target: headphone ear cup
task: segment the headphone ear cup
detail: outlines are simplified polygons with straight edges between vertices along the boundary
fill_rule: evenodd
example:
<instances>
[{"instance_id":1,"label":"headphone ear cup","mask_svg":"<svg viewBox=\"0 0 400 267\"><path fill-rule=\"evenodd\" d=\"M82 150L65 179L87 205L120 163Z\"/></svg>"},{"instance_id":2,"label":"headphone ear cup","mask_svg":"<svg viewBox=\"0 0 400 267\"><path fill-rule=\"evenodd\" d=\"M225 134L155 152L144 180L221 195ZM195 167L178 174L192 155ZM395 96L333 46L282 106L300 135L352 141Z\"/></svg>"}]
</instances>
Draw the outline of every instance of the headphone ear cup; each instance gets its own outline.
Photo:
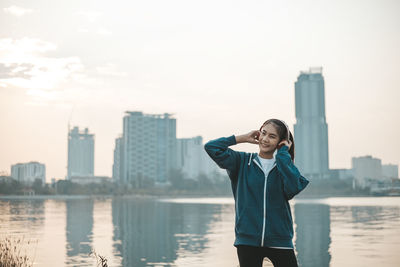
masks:
<instances>
[{"instance_id":1,"label":"headphone ear cup","mask_svg":"<svg viewBox=\"0 0 400 267\"><path fill-rule=\"evenodd\" d=\"M287 131L287 140L290 141L290 131L287 125L285 124Z\"/></svg>"},{"instance_id":2,"label":"headphone ear cup","mask_svg":"<svg viewBox=\"0 0 400 267\"><path fill-rule=\"evenodd\" d=\"M282 120L278 120L282 122L286 128L287 132L287 139L286 137L287 141L290 141L290 131L288 125Z\"/></svg>"}]
</instances>

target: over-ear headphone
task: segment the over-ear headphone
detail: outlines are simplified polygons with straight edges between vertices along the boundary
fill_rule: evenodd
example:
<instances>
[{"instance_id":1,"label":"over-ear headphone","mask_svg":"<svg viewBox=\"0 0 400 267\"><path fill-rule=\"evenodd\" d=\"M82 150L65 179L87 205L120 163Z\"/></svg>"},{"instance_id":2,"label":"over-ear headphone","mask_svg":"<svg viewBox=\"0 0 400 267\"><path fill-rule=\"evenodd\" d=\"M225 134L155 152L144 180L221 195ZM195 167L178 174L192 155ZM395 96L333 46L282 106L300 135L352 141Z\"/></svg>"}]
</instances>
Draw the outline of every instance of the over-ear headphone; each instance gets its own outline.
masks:
<instances>
[{"instance_id":1,"label":"over-ear headphone","mask_svg":"<svg viewBox=\"0 0 400 267\"><path fill-rule=\"evenodd\" d=\"M287 140L290 141L290 131L288 126L283 120L277 119L280 121L284 124L287 130Z\"/></svg>"}]
</instances>

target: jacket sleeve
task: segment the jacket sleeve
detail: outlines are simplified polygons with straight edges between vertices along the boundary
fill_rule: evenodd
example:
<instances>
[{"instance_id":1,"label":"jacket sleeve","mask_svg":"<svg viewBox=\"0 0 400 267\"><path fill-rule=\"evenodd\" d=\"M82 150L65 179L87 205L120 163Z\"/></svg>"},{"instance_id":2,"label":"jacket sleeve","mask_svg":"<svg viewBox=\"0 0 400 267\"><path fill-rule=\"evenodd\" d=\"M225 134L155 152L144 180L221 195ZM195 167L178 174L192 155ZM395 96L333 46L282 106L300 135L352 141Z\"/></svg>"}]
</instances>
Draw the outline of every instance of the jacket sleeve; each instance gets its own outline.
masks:
<instances>
[{"instance_id":1,"label":"jacket sleeve","mask_svg":"<svg viewBox=\"0 0 400 267\"><path fill-rule=\"evenodd\" d=\"M236 139L234 135L228 137L224 137L209 141L204 146L207 153L212 159L212 160L216 162L219 167L227 170L230 179L235 179L237 176L237 172L239 168L240 164L240 152L234 151L228 147L236 144Z\"/></svg>"},{"instance_id":2,"label":"jacket sleeve","mask_svg":"<svg viewBox=\"0 0 400 267\"><path fill-rule=\"evenodd\" d=\"M291 199L300 192L307 186L309 182L306 178L302 176L297 168L294 164L288 151L290 147L286 146L282 146L278 151L275 157L278 170L282 174L283 178L283 188L285 196L289 200Z\"/></svg>"}]
</instances>

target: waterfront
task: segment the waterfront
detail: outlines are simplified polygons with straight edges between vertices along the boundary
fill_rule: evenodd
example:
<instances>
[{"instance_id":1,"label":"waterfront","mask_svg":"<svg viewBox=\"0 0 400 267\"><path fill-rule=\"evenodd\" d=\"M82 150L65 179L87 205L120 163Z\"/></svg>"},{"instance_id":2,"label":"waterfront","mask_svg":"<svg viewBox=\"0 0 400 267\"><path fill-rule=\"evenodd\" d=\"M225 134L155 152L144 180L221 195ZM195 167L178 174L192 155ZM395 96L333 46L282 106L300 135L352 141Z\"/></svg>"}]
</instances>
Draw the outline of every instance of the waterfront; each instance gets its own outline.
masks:
<instances>
[{"instance_id":1,"label":"waterfront","mask_svg":"<svg viewBox=\"0 0 400 267\"><path fill-rule=\"evenodd\" d=\"M30 244L28 254L35 257L35 266L95 266L95 259L88 254L93 250L108 259L109 266L180 266L214 266L231 267L238 266L235 249L232 245L234 238L234 207L232 198L187 198L183 199L119 198L98 199L82 198L53 199L0 199L0 236L23 237L27 240L38 241ZM307 267L378 266L383 267L400 266L400 260L396 252L400 249L400 198L392 197L364 197L354 198L300 199L292 201L292 209L295 226L295 236L294 241L300 266ZM272 266L266 261L264 266Z\"/></svg>"}]
</instances>

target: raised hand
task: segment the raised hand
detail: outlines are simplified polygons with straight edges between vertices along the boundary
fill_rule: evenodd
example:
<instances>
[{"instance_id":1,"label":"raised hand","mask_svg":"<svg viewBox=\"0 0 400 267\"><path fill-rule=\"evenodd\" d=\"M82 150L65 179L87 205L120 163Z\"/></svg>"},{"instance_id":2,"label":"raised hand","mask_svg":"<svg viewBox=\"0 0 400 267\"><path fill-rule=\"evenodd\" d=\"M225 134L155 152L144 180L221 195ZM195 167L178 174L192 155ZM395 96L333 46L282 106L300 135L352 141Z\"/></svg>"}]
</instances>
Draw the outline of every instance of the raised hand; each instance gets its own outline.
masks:
<instances>
[{"instance_id":1,"label":"raised hand","mask_svg":"<svg viewBox=\"0 0 400 267\"><path fill-rule=\"evenodd\" d=\"M259 130L253 130L249 132L249 133L237 136L236 137L236 142L239 143L246 143L259 144L259 140L260 132Z\"/></svg>"},{"instance_id":2,"label":"raised hand","mask_svg":"<svg viewBox=\"0 0 400 267\"><path fill-rule=\"evenodd\" d=\"M278 148L280 148L285 145L289 147L289 150L292 144L293 143L289 140L283 139L285 140L283 140L278 144Z\"/></svg>"}]
</instances>

